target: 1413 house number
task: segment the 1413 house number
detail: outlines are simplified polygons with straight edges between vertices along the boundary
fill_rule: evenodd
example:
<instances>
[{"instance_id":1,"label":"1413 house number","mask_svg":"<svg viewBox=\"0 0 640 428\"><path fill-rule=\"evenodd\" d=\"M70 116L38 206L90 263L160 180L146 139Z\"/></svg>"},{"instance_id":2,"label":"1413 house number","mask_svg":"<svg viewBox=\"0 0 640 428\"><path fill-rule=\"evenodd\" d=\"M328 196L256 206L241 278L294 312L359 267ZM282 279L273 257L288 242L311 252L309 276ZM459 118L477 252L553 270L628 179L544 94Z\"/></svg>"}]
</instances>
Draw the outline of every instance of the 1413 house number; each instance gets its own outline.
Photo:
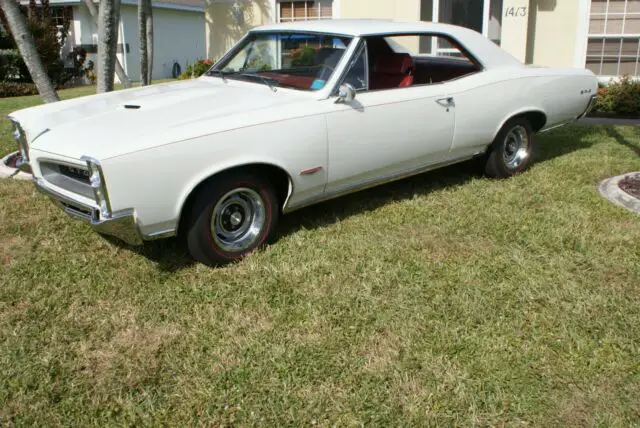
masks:
<instances>
[{"instance_id":1,"label":"1413 house number","mask_svg":"<svg viewBox=\"0 0 640 428\"><path fill-rule=\"evenodd\" d=\"M505 13L505 17L523 17L527 16L528 7L507 7Z\"/></svg>"}]
</instances>

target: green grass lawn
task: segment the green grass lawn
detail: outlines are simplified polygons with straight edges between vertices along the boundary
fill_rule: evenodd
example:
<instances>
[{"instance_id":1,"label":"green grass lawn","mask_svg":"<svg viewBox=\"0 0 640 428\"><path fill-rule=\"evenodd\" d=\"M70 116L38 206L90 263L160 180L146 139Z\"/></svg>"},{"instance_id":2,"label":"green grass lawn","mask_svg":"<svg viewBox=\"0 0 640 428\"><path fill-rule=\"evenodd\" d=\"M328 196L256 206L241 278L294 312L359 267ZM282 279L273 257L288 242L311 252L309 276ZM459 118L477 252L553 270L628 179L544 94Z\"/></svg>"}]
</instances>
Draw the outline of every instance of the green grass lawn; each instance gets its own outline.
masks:
<instances>
[{"instance_id":1,"label":"green grass lawn","mask_svg":"<svg viewBox=\"0 0 640 428\"><path fill-rule=\"evenodd\" d=\"M627 426L640 424L640 217L606 201L596 191L600 179L640 169L640 128L568 126L539 136L536 162L530 171L507 181L484 179L467 163L327 202L283 217L278 242L233 266L213 270L190 262L175 240L158 241L138 250L107 240L67 217L27 182L0 179L0 425L244 425L397 426L430 425ZM36 97L0 100L0 113L36 103ZM0 153L14 150L6 121L1 124ZM62 92L65 97L83 94L85 90Z\"/></svg>"}]
</instances>

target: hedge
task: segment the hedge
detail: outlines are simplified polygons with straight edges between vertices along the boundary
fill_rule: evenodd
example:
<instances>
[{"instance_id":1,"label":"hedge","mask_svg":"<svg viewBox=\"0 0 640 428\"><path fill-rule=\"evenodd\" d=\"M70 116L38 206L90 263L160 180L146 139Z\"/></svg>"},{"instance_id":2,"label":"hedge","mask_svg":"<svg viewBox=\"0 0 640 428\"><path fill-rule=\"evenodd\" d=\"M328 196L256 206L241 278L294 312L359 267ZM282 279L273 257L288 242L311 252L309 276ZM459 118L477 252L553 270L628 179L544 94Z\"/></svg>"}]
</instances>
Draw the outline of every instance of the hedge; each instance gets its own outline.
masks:
<instances>
[{"instance_id":1,"label":"hedge","mask_svg":"<svg viewBox=\"0 0 640 428\"><path fill-rule=\"evenodd\" d=\"M36 95L38 94L38 92L35 84L31 83L17 82L0 82L0 98L21 96Z\"/></svg>"},{"instance_id":2,"label":"hedge","mask_svg":"<svg viewBox=\"0 0 640 428\"><path fill-rule=\"evenodd\" d=\"M598 89L598 97L594 107L590 115L595 116L599 115L608 116L640 117L640 81L635 81L626 75L621 77L618 81L611 81L609 84Z\"/></svg>"}]
</instances>

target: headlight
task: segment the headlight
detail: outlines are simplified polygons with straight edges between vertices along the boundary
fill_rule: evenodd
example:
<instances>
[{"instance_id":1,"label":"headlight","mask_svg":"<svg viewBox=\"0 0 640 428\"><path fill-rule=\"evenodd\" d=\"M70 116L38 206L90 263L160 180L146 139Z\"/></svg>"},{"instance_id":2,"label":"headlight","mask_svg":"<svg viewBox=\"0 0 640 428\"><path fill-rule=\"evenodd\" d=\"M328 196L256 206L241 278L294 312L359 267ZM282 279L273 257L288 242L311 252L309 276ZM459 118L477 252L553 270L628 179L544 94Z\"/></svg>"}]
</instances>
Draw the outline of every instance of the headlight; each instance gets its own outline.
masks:
<instances>
[{"instance_id":1,"label":"headlight","mask_svg":"<svg viewBox=\"0 0 640 428\"><path fill-rule=\"evenodd\" d=\"M20 158L18 161L16 166L20 169L24 169L29 164L28 149L28 145L25 133L20 124L16 120L11 119L14 128L13 133L14 138L17 142L18 148L20 154Z\"/></svg>"},{"instance_id":2,"label":"headlight","mask_svg":"<svg viewBox=\"0 0 640 428\"><path fill-rule=\"evenodd\" d=\"M104 175L100 164L98 160L87 156L84 156L80 159L86 162L90 176L89 178L91 187L93 191L96 202L99 206L101 215L106 218L111 217L112 212L104 178Z\"/></svg>"}]
</instances>

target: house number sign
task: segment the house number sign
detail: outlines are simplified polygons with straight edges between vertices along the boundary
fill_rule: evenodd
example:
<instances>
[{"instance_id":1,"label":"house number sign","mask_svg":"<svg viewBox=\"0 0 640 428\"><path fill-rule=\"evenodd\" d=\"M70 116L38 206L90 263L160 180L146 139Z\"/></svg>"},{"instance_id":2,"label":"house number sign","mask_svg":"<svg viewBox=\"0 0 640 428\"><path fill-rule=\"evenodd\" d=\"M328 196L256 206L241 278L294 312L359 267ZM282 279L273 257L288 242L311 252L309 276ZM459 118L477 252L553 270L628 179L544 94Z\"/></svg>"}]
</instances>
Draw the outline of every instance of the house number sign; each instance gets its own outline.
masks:
<instances>
[{"instance_id":1,"label":"house number sign","mask_svg":"<svg viewBox=\"0 0 640 428\"><path fill-rule=\"evenodd\" d=\"M528 7L507 7L505 10L505 17L527 17Z\"/></svg>"}]
</instances>

